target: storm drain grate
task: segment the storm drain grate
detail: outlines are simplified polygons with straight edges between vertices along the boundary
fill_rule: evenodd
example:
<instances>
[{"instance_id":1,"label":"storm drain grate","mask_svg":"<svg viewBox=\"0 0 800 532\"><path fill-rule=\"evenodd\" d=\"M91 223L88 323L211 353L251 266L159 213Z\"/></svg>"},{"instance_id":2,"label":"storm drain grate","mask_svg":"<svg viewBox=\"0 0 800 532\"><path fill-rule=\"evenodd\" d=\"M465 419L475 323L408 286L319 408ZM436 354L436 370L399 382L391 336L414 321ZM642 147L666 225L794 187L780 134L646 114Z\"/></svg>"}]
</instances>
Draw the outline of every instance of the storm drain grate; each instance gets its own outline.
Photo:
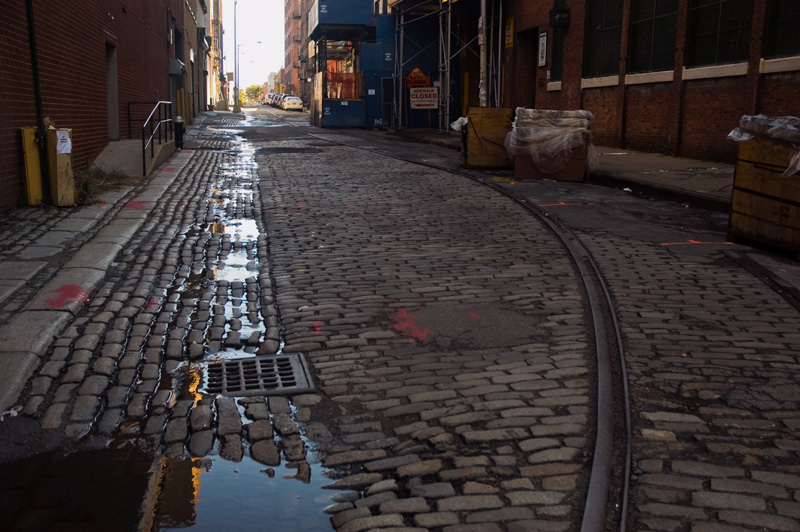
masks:
<instances>
[{"instance_id":1,"label":"storm drain grate","mask_svg":"<svg viewBox=\"0 0 800 532\"><path fill-rule=\"evenodd\" d=\"M209 364L206 370L205 393L231 396L271 395L288 394L313 391L314 385L305 360L302 354L293 354L271 355L221 361Z\"/></svg>"}]
</instances>

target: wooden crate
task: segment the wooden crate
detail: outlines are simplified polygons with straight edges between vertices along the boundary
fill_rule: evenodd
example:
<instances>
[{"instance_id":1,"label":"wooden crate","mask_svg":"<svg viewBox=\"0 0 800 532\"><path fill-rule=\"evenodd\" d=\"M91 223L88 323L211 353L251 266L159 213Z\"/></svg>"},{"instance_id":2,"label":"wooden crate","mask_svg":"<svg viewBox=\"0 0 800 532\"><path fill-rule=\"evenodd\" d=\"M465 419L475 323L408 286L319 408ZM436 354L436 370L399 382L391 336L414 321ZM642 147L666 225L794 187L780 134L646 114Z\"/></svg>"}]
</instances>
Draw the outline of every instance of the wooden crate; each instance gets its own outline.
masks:
<instances>
[{"instance_id":1,"label":"wooden crate","mask_svg":"<svg viewBox=\"0 0 800 532\"><path fill-rule=\"evenodd\" d=\"M743 238L779 247L800 253L800 175L785 177L781 175L786 169L796 151L787 146L779 145L765 139L753 139L739 143L738 157L736 162L728 231L729 238Z\"/></svg>"},{"instance_id":2,"label":"wooden crate","mask_svg":"<svg viewBox=\"0 0 800 532\"><path fill-rule=\"evenodd\" d=\"M468 120L465 142L465 166L472 168L512 168L512 162L509 158L504 145L506 136L511 130L512 108L492 108L470 107L468 111Z\"/></svg>"}]
</instances>

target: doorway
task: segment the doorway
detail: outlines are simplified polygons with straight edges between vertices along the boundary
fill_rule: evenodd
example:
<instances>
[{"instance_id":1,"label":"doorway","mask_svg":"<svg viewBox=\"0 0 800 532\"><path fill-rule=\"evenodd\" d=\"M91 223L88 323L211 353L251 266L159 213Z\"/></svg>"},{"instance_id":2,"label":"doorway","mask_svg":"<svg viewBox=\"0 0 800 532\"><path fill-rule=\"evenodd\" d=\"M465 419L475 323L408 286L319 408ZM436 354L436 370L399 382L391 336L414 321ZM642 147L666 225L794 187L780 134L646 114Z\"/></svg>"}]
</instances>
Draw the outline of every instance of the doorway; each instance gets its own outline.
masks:
<instances>
[{"instance_id":1,"label":"doorway","mask_svg":"<svg viewBox=\"0 0 800 532\"><path fill-rule=\"evenodd\" d=\"M108 128L108 137L110 141L114 141L119 140L120 136L119 129L119 106L118 83L118 71L117 50L116 46L110 44L106 44L106 59L107 81L107 106Z\"/></svg>"}]
</instances>

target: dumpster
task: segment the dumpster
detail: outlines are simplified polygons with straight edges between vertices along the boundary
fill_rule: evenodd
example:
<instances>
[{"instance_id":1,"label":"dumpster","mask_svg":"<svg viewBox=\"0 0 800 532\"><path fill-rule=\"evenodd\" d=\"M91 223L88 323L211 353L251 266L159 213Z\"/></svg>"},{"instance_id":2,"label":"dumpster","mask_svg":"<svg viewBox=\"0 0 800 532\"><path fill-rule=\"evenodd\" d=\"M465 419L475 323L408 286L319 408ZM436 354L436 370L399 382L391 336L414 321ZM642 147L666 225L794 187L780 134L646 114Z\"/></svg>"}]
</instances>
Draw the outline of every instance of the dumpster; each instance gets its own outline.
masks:
<instances>
[{"instance_id":1,"label":"dumpster","mask_svg":"<svg viewBox=\"0 0 800 532\"><path fill-rule=\"evenodd\" d=\"M587 173L594 169L596 157L592 143L590 127L595 118L591 112L583 110L566 111L517 108L512 130L506 137L505 146L508 155L514 162L514 176L519 179L529 178L550 179L565 181L582 181Z\"/></svg>"},{"instance_id":2,"label":"dumpster","mask_svg":"<svg viewBox=\"0 0 800 532\"><path fill-rule=\"evenodd\" d=\"M728 239L745 239L774 246L792 251L800 256L800 117L771 117L763 115L744 115L738 127L729 134L729 139L739 142L737 159L735 169L728 230Z\"/></svg>"}]
</instances>

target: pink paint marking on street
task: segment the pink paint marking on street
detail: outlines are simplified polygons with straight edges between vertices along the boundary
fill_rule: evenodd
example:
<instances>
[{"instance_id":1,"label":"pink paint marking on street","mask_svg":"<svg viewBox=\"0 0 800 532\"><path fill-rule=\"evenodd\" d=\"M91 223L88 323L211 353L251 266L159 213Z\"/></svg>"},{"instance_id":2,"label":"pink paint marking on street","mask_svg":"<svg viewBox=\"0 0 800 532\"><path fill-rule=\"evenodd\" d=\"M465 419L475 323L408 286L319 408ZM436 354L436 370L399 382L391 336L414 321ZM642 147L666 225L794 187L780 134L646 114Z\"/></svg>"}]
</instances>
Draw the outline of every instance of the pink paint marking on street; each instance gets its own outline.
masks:
<instances>
[{"instance_id":1,"label":"pink paint marking on street","mask_svg":"<svg viewBox=\"0 0 800 532\"><path fill-rule=\"evenodd\" d=\"M88 293L84 291L82 287L78 285L70 284L61 287L54 292L59 295L58 297L45 300L47 304L51 309L56 309L65 307L72 303L81 302L86 302L89 298Z\"/></svg>"},{"instance_id":2,"label":"pink paint marking on street","mask_svg":"<svg viewBox=\"0 0 800 532\"><path fill-rule=\"evenodd\" d=\"M478 321L481 319L480 315L475 312L470 312L468 313L470 318L476 321Z\"/></svg>"},{"instance_id":3,"label":"pink paint marking on street","mask_svg":"<svg viewBox=\"0 0 800 532\"><path fill-rule=\"evenodd\" d=\"M305 210L308 206L308 204L304 201L297 201L296 203L295 201L295 206L296 210L300 211Z\"/></svg>"},{"instance_id":4,"label":"pink paint marking on street","mask_svg":"<svg viewBox=\"0 0 800 532\"><path fill-rule=\"evenodd\" d=\"M142 210L148 207L151 202L147 201L130 201L125 205L125 209L126 208L137 210Z\"/></svg>"},{"instance_id":5,"label":"pink paint marking on street","mask_svg":"<svg viewBox=\"0 0 800 532\"><path fill-rule=\"evenodd\" d=\"M390 327L394 330L405 336L406 336L420 340L424 340L428 335L430 331L430 328L420 329L412 320L412 316L405 309L400 309L395 316L395 323Z\"/></svg>"},{"instance_id":6,"label":"pink paint marking on street","mask_svg":"<svg viewBox=\"0 0 800 532\"><path fill-rule=\"evenodd\" d=\"M148 303L145 309L145 310L149 312L157 309L159 302L157 299L151 299Z\"/></svg>"},{"instance_id":7,"label":"pink paint marking on street","mask_svg":"<svg viewBox=\"0 0 800 532\"><path fill-rule=\"evenodd\" d=\"M313 325L314 333L317 335L321 335L322 333L321 327L321 323L319 322L314 322Z\"/></svg>"}]
</instances>

